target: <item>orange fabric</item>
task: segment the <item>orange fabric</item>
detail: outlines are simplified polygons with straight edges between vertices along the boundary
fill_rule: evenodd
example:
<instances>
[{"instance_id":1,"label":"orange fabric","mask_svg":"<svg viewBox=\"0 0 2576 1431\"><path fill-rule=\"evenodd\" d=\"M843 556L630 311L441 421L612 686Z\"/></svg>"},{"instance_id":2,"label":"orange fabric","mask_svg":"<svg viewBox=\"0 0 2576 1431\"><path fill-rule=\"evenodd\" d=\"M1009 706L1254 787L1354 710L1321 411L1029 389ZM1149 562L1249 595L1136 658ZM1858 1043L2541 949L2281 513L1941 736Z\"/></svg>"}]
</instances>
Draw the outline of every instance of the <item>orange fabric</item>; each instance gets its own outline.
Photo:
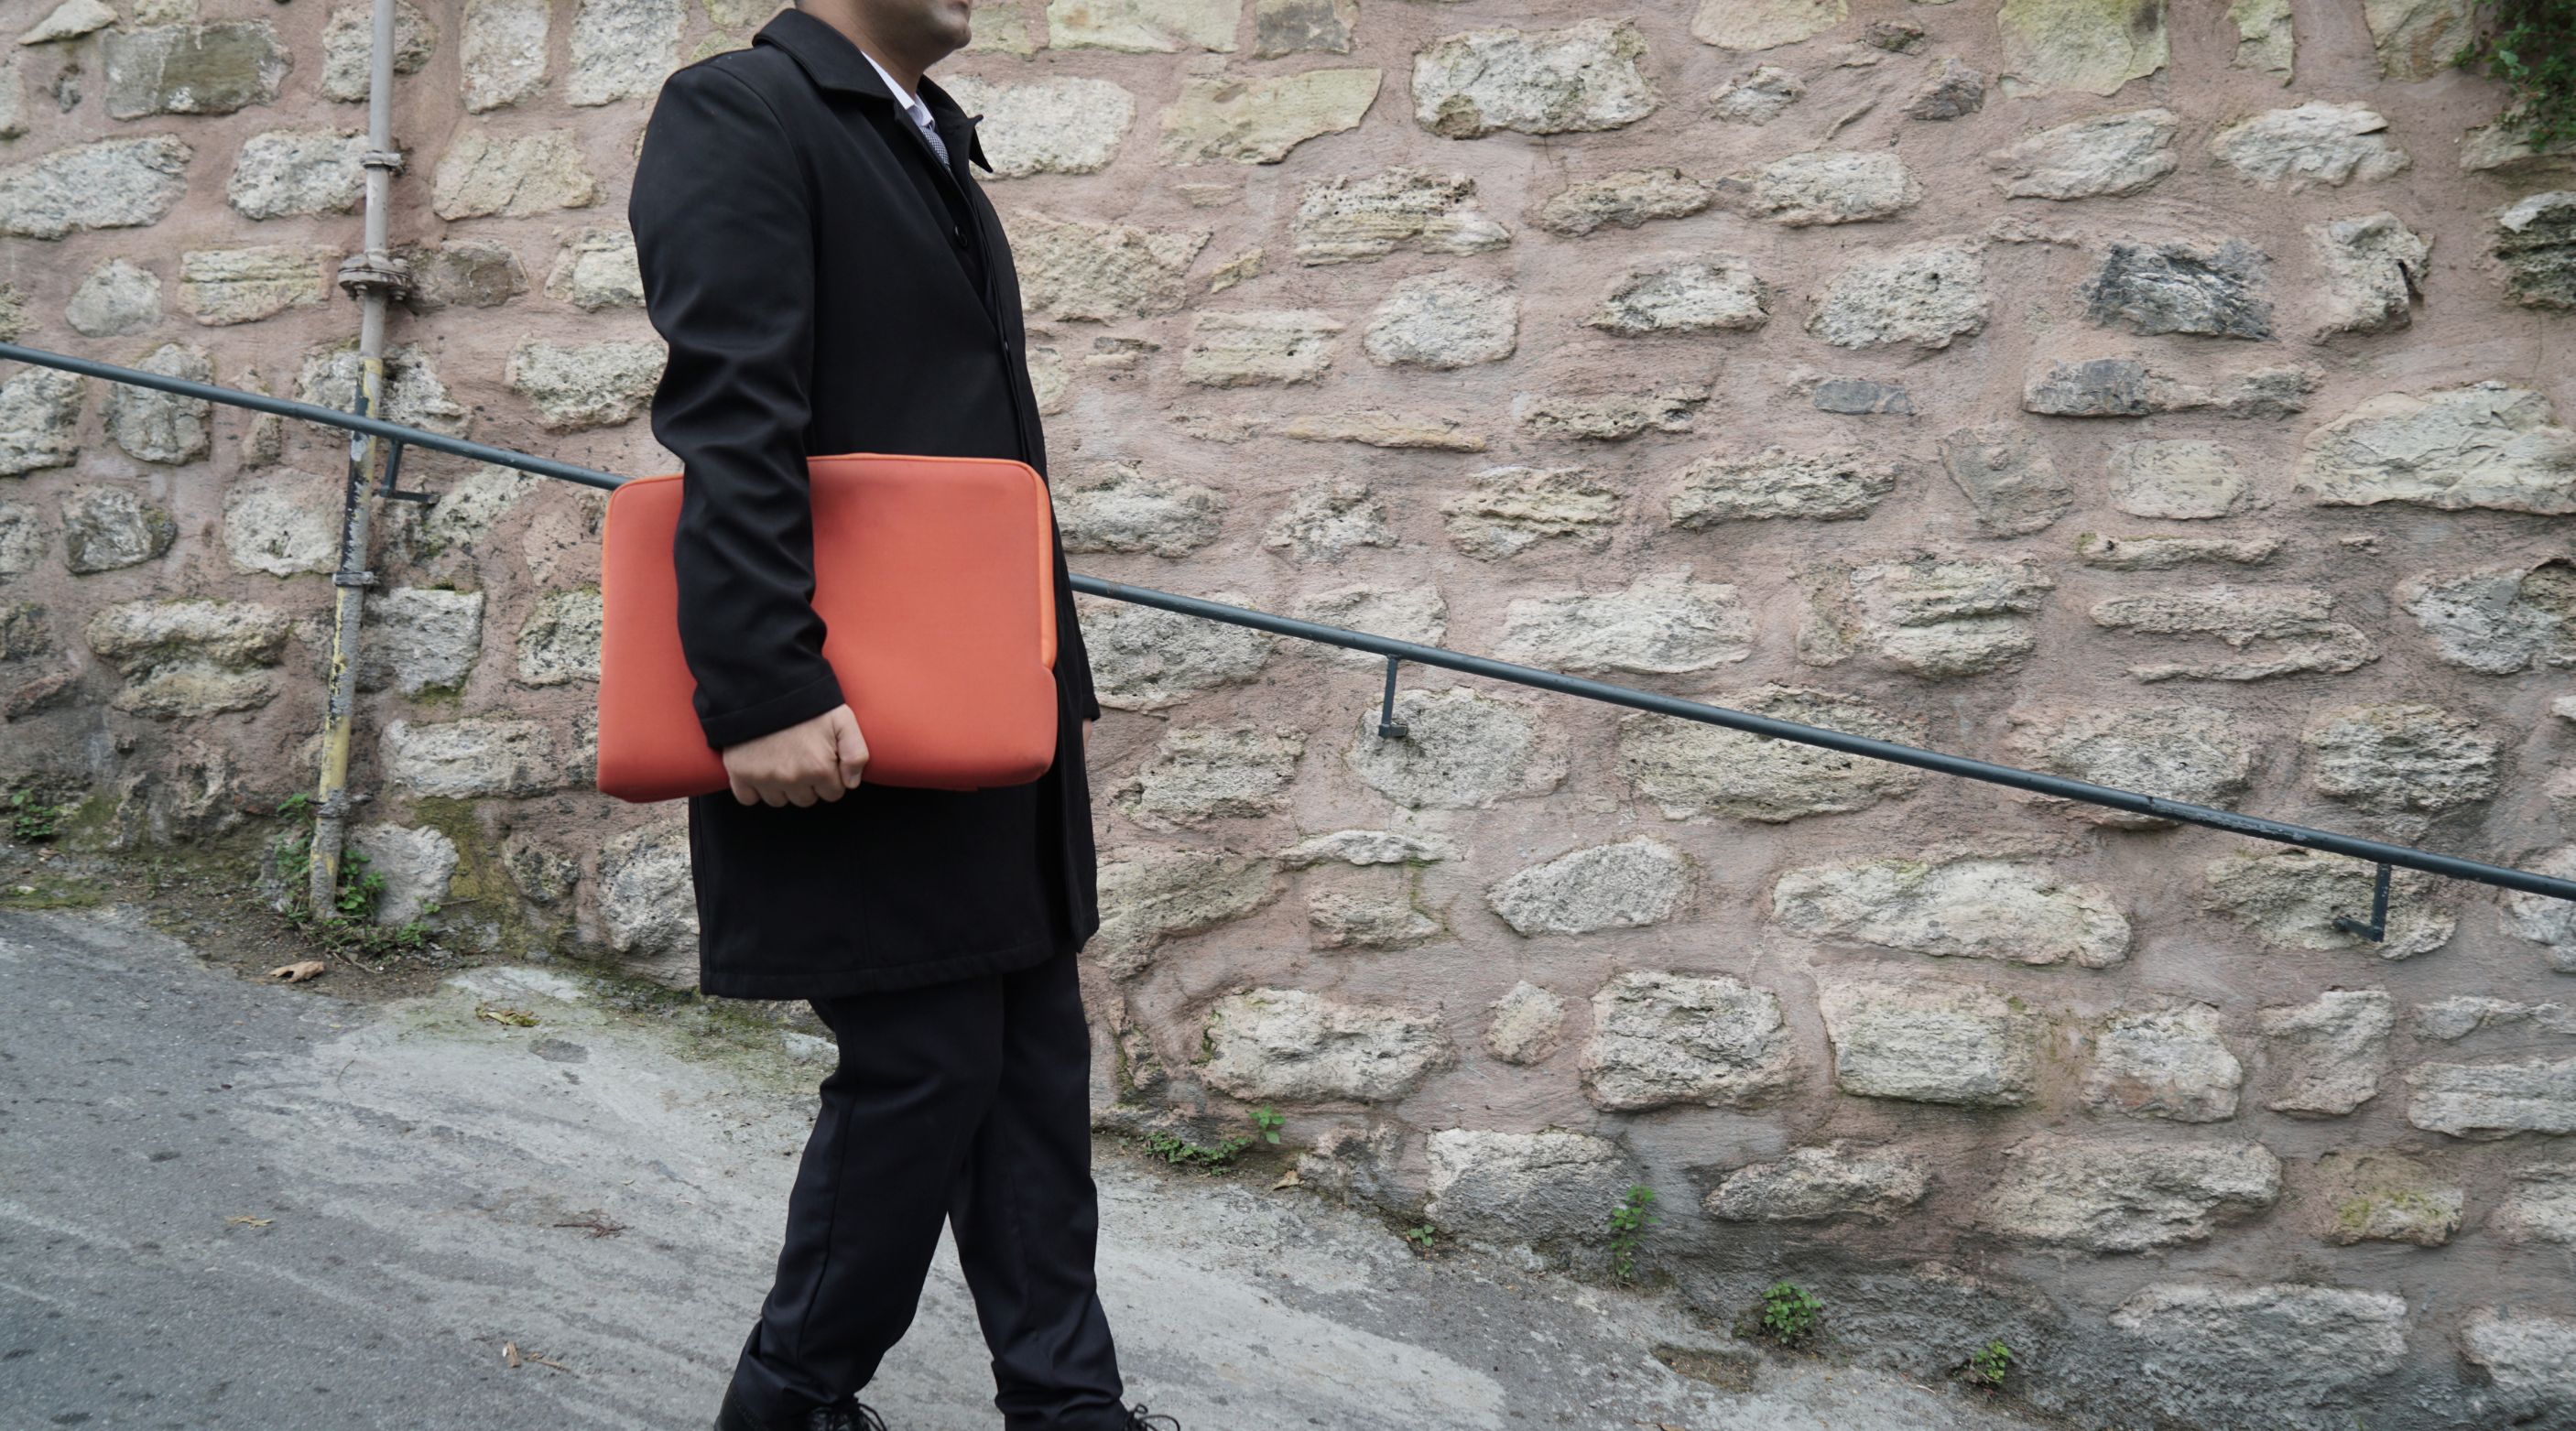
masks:
<instances>
[{"instance_id":1,"label":"orange fabric","mask_svg":"<svg viewBox=\"0 0 2576 1431\"><path fill-rule=\"evenodd\" d=\"M895 786L967 789L1035 781L1053 762L1057 735L1052 516L1044 481L1025 463L1002 459L846 454L808 459L814 534L815 608L828 630L824 651L870 749L865 781ZM682 653L672 549L680 508L681 477L675 474L635 479L613 491L604 528L597 785L610 796L641 803L723 791L729 784L718 752L708 746L691 702L696 687Z\"/></svg>"}]
</instances>

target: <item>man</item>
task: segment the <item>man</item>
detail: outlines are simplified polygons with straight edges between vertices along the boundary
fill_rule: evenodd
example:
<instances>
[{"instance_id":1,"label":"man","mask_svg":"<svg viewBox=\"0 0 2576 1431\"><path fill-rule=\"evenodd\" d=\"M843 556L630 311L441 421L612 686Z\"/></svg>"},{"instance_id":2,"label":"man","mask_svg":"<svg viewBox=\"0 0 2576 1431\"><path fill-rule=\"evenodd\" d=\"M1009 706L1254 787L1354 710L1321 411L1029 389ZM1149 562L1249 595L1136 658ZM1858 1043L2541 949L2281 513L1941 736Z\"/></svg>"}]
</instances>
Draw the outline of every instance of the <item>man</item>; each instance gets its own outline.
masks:
<instances>
[{"instance_id":1,"label":"man","mask_svg":"<svg viewBox=\"0 0 2576 1431\"><path fill-rule=\"evenodd\" d=\"M740 1356L717 1421L720 1431L846 1431L883 1425L856 1397L910 1321L944 1220L952 1229L988 1344L1008 1431L1130 1431L1150 1422L1127 1406L1093 1276L1098 1210L1089 1171L1088 1040L1074 957L1099 924L1083 739L1100 712L1058 542L1058 743L1053 768L1035 784L962 793L890 788L866 781L867 741L821 653L825 630L815 614L806 456L858 451L1007 457L1045 466L1011 254L967 164L983 160L971 120L923 72L969 39L969 0L800 0L739 49L681 68L666 81L645 136L629 209L650 313L670 352L651 415L656 437L684 463L683 507L675 547L683 637L705 738L722 752L732 791L690 802L703 987L712 996L810 1000L841 1048L792 1192L775 1282Z\"/></svg>"}]
</instances>

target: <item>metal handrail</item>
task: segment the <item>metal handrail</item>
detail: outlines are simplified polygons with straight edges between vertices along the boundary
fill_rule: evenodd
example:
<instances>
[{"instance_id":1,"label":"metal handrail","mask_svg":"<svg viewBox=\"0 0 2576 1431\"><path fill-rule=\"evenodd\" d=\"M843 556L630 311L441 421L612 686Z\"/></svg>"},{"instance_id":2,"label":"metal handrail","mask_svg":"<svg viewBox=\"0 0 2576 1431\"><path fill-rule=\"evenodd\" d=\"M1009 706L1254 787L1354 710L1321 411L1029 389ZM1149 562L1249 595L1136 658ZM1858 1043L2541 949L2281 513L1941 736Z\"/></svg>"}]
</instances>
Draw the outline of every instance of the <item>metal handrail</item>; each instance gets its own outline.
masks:
<instances>
[{"instance_id":1,"label":"metal handrail","mask_svg":"<svg viewBox=\"0 0 2576 1431\"><path fill-rule=\"evenodd\" d=\"M2044 795L2369 861L2378 866L2372 918L2336 920L2347 931L2377 941L2385 932L2388 870L2394 867L2576 902L2576 880L2213 808L1971 758L1743 712L1682 698L1094 577L1073 575L1070 582L1077 592L1386 657L1390 664L1379 729L1400 736L1392 715L1396 667L1409 662ZM628 480L617 475L352 413L0 342L0 357L386 438L390 444L417 446L595 488L613 489Z\"/></svg>"}]
</instances>

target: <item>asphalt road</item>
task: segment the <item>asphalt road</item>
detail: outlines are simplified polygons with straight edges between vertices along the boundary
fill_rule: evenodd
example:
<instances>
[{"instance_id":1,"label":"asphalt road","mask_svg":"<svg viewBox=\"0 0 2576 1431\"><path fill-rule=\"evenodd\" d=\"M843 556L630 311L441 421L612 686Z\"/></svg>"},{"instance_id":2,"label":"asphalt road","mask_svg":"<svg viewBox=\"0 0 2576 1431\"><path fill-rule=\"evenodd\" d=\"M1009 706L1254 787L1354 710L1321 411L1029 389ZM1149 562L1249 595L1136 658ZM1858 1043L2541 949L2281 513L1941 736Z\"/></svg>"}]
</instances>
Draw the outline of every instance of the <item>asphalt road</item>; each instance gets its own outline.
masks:
<instances>
[{"instance_id":1,"label":"asphalt road","mask_svg":"<svg viewBox=\"0 0 2576 1431\"><path fill-rule=\"evenodd\" d=\"M762 1029L706 1031L606 1006L594 985L544 969L483 968L400 1003L353 1003L318 987L264 987L204 963L130 909L0 916L0 1431L119 1427L260 1431L550 1431L554 1428L704 1428L761 1291L824 1048ZM1600 1431L1975 1431L2009 1424L1965 1400L1864 1371L1759 1361L1745 1393L1674 1375L1650 1355L1657 1343L1725 1349L1648 1300L1538 1278L1464 1254L1424 1262L1379 1224L1312 1198L1160 1172L1104 1154L1104 1288L1134 1397L1200 1431L1493 1431L1561 1427ZM984 1355L953 1259L942 1256L912 1332L868 1395L897 1431L996 1428ZM478 1008L526 1011L533 1027L477 1017Z\"/></svg>"}]
</instances>

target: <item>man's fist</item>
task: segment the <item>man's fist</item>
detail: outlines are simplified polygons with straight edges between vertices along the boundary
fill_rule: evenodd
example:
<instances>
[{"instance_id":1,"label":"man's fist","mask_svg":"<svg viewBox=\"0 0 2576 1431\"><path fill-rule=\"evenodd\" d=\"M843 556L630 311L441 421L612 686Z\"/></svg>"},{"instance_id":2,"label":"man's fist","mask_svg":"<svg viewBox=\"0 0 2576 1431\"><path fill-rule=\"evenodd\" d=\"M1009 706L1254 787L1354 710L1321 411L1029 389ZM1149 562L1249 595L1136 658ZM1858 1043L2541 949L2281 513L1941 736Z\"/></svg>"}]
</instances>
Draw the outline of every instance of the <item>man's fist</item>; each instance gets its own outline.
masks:
<instances>
[{"instance_id":1,"label":"man's fist","mask_svg":"<svg viewBox=\"0 0 2576 1431\"><path fill-rule=\"evenodd\" d=\"M850 708L845 703L821 715L748 742L725 748L721 753L735 799L744 804L812 806L817 800L832 802L860 784L868 756L867 745Z\"/></svg>"}]
</instances>

